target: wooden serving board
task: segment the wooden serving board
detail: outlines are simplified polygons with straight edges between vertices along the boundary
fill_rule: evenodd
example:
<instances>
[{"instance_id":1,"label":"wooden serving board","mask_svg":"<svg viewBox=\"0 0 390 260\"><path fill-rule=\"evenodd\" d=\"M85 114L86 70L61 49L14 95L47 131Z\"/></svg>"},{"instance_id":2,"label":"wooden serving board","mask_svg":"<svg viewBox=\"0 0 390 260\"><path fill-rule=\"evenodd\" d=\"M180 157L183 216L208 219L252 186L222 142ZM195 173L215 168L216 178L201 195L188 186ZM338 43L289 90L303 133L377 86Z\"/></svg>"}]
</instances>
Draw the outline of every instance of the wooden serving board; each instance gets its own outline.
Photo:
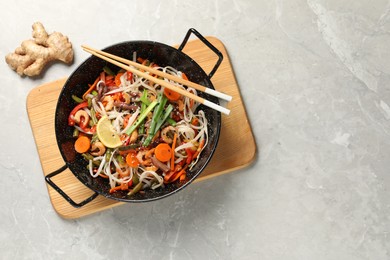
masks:
<instances>
[{"instance_id":1,"label":"wooden serving board","mask_svg":"<svg viewBox=\"0 0 390 260\"><path fill-rule=\"evenodd\" d=\"M256 152L256 145L241 97L237 83L225 48L221 41L213 37L205 37L223 54L224 58L219 68L212 78L212 82L215 88L233 97L232 101L226 105L231 111L229 116L222 115L222 127L218 145L211 161L195 182L224 174L247 166L254 160ZM55 108L59 94L66 80L64 78L34 88L27 97L27 109L30 122L39 155L44 176L45 176L65 165L56 142L54 123ZM54 209L62 218L78 218L110 208L124 203L109 199L99 195L96 199L80 208L74 208L58 193L51 186L47 185L49 196ZM80 202L93 194L91 190L85 186L72 174L70 170L66 170L51 179L56 184L76 202ZM217 59L216 55L211 51L199 40L193 40L188 42L183 51L195 60L207 73L211 71Z\"/></svg>"}]
</instances>

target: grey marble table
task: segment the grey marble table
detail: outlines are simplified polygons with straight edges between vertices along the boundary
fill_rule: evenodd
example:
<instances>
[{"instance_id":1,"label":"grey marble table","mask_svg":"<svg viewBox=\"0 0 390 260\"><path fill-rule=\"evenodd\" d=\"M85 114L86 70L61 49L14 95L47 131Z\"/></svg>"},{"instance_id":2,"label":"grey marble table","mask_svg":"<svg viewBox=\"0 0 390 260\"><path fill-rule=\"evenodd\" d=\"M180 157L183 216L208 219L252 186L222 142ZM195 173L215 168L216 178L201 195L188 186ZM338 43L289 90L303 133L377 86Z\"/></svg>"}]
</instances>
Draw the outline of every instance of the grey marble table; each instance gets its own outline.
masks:
<instances>
[{"instance_id":1,"label":"grey marble table","mask_svg":"<svg viewBox=\"0 0 390 260\"><path fill-rule=\"evenodd\" d=\"M54 63L39 78L21 78L4 63L0 61L0 144L1 199L0 204L0 259L297 259L389 259L390 241L390 37L390 1L281 0L171 1L26 1L16 0L3 3L0 12L0 57L12 51L25 39L31 38L31 24L40 20L49 32L58 31L68 36L74 46L75 58L73 65ZM195 184L167 199L146 204L124 205L76 220L64 220L57 215L50 202L26 110L26 96L36 86L68 76L89 55L81 50L80 45L85 43L102 48L115 42L144 39L176 45L191 26L203 34L216 36L225 44L234 69L258 148L256 160L250 167Z\"/></svg>"}]
</instances>

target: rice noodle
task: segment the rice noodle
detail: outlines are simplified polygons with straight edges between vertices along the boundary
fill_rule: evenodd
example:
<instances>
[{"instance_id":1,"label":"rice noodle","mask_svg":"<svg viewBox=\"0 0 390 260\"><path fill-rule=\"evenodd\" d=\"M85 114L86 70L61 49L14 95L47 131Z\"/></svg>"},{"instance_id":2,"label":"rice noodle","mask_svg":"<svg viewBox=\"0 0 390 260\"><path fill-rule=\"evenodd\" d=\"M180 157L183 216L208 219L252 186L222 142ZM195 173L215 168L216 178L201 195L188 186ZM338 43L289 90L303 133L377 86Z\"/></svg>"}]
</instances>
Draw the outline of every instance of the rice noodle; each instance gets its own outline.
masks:
<instances>
[{"instance_id":1,"label":"rice noodle","mask_svg":"<svg viewBox=\"0 0 390 260\"><path fill-rule=\"evenodd\" d=\"M153 171L144 171L139 177L139 181L141 182L145 182L145 180L157 179L156 180L160 183L152 185L151 189L155 189L163 185L163 178L155 172ZM149 184L150 186L150 181ZM151 175L153 176L150 176Z\"/></svg>"}]
</instances>

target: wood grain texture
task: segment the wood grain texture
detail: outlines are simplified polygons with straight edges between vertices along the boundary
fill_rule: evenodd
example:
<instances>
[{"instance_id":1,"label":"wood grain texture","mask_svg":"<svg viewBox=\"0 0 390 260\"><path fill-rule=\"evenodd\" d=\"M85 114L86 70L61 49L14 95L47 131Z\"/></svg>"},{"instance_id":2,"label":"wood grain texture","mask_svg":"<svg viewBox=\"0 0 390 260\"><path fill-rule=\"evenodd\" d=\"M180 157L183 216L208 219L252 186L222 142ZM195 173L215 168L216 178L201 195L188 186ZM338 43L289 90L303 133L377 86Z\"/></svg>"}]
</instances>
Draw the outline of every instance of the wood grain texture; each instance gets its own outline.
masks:
<instances>
[{"instance_id":1,"label":"wood grain texture","mask_svg":"<svg viewBox=\"0 0 390 260\"><path fill-rule=\"evenodd\" d=\"M227 52L221 41L214 37L206 37L224 56L223 61L212 79L213 86L218 90L232 96L233 100L226 105L232 111L229 116L222 115L222 128L218 145L211 161L195 182L218 176L248 166L254 160L256 152L256 145L251 128ZM27 109L30 122L41 163L44 177L63 166L64 162L57 146L54 127L54 117L58 96L66 80L63 78L34 88L29 94L27 100ZM125 204L100 196L81 208L74 208L53 189L47 185L49 196L54 209L62 218L78 218L116 206ZM51 179L75 201L80 202L94 193L85 186L68 169ZM183 51L196 61L207 73L211 71L217 59L216 55L211 51L199 40L193 40L188 42Z\"/></svg>"}]
</instances>

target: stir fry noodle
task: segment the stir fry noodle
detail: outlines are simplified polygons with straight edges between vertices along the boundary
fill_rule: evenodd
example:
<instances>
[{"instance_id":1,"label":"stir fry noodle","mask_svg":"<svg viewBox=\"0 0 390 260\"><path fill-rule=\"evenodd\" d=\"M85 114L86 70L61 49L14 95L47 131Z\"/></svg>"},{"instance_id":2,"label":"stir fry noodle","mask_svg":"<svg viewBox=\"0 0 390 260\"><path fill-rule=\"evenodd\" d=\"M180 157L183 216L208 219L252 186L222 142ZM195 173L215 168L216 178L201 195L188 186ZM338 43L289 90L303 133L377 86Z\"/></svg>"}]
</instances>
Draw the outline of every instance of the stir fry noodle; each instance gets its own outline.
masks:
<instances>
[{"instance_id":1,"label":"stir fry noodle","mask_svg":"<svg viewBox=\"0 0 390 260\"><path fill-rule=\"evenodd\" d=\"M202 110L197 110L199 103L178 93L124 70L114 72L109 68L105 66L95 81L89 87L82 97L72 96L76 103L68 118L68 124L74 127L75 150L83 156L88 162L88 171L93 178L105 178L110 186L110 193L124 191L130 196L136 193L141 193L148 189L162 189L165 184L185 180L187 170L192 168L197 162L208 141L208 133L206 116ZM156 64L146 59L137 58L138 62L173 75L187 79L184 73L171 67L160 67ZM172 84L196 95L196 90L164 78Z\"/></svg>"}]
</instances>

